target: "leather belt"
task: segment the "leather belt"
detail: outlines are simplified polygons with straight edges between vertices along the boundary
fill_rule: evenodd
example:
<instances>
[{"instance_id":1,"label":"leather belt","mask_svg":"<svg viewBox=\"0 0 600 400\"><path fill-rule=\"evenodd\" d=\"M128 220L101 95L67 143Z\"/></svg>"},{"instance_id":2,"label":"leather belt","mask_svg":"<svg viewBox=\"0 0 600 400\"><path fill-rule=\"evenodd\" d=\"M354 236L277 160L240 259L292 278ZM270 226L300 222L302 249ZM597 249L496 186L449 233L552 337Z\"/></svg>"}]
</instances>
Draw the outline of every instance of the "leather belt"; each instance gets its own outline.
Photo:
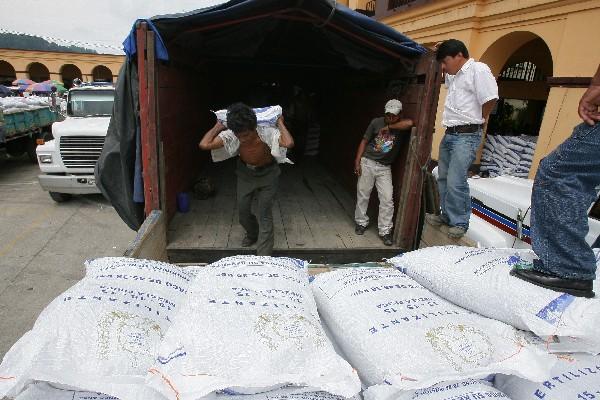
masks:
<instances>
[{"instance_id":1,"label":"leather belt","mask_svg":"<svg viewBox=\"0 0 600 400\"><path fill-rule=\"evenodd\" d=\"M477 131L483 128L483 124L469 124L467 125L459 125L455 126L447 127L445 133L472 133Z\"/></svg>"}]
</instances>

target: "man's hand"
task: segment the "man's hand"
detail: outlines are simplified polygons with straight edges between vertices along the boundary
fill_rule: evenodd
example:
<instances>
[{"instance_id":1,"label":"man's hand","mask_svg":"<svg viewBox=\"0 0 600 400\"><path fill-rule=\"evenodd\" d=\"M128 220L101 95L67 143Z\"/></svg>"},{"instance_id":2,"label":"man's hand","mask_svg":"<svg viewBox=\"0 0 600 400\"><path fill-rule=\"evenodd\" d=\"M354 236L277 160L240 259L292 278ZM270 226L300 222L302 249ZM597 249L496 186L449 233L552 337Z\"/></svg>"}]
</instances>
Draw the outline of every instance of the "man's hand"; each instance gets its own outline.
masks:
<instances>
[{"instance_id":1,"label":"man's hand","mask_svg":"<svg viewBox=\"0 0 600 400\"><path fill-rule=\"evenodd\" d=\"M361 165L360 160L357 160L355 163L354 171L355 175L359 176L360 178L362 170L361 169Z\"/></svg>"},{"instance_id":2,"label":"man's hand","mask_svg":"<svg viewBox=\"0 0 600 400\"><path fill-rule=\"evenodd\" d=\"M592 85L588 89L580 100L579 105L578 112L583 121L589 125L593 125L600 120L600 112L598 111L600 106L600 86Z\"/></svg>"},{"instance_id":3,"label":"man's hand","mask_svg":"<svg viewBox=\"0 0 600 400\"><path fill-rule=\"evenodd\" d=\"M387 135L389 132L389 126L387 125L383 127L379 130L378 134L381 135Z\"/></svg>"},{"instance_id":4,"label":"man's hand","mask_svg":"<svg viewBox=\"0 0 600 400\"><path fill-rule=\"evenodd\" d=\"M227 130L227 127L217 119L217 120L213 128L214 129L218 131L218 133L223 132L221 131Z\"/></svg>"},{"instance_id":5,"label":"man's hand","mask_svg":"<svg viewBox=\"0 0 600 400\"><path fill-rule=\"evenodd\" d=\"M276 122L277 127L280 128L282 127L280 126L285 126L284 123L284 118L282 114L281 116L279 116Z\"/></svg>"}]
</instances>

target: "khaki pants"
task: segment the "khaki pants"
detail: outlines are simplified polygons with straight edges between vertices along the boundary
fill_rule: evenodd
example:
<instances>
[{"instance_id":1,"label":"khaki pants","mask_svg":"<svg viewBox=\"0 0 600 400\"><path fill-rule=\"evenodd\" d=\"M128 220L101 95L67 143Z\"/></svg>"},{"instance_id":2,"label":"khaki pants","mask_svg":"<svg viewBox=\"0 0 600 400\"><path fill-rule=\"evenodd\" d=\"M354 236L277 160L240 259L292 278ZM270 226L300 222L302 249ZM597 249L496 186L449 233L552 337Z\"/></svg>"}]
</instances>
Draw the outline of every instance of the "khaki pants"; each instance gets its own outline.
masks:
<instances>
[{"instance_id":1,"label":"khaki pants","mask_svg":"<svg viewBox=\"0 0 600 400\"><path fill-rule=\"evenodd\" d=\"M370 159L363 157L361 160L361 174L358 180L357 187L357 201L355 213L355 221L358 225L365 226L369 225L369 219L367 215L367 211L369 200L373 186L376 185L379 201L378 229L380 237L381 236L391 233L393 225L393 215L394 211L393 198L393 187L392 182L391 167Z\"/></svg>"}]
</instances>

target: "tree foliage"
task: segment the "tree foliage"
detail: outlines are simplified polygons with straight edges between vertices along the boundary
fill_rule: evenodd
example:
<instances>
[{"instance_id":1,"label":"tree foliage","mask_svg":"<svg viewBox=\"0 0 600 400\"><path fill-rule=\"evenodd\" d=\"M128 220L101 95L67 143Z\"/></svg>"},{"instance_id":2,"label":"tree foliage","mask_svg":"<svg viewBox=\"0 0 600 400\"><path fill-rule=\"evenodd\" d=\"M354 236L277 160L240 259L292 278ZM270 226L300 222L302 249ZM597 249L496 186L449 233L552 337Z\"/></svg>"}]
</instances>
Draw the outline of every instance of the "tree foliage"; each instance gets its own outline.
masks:
<instances>
[{"instance_id":1,"label":"tree foliage","mask_svg":"<svg viewBox=\"0 0 600 400\"><path fill-rule=\"evenodd\" d=\"M0 33L0 48L16 49L23 50L38 50L42 51L65 52L88 53L97 54L97 51L90 49L73 45L60 45L46 40L40 37L33 36L22 34L4 33Z\"/></svg>"}]
</instances>

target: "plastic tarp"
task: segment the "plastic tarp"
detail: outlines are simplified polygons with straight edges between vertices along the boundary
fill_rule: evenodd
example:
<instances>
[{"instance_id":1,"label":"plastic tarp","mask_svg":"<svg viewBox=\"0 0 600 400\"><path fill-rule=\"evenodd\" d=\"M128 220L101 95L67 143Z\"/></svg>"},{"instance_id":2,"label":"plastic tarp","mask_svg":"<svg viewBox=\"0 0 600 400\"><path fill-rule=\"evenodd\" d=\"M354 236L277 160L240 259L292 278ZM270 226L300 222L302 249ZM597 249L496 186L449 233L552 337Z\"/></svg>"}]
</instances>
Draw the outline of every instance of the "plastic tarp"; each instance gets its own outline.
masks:
<instances>
[{"instance_id":1,"label":"plastic tarp","mask_svg":"<svg viewBox=\"0 0 600 400\"><path fill-rule=\"evenodd\" d=\"M300 14L317 16L324 20L316 26L320 28L326 28L329 23L337 25L353 35L358 35L365 39L405 57L414 57L427 52L425 48L399 32L366 16L333 1L323 0L234 0L222 4L186 13L156 16L150 19L143 19L137 20L149 22L149 26L158 36L156 42L156 53L158 58L162 60L168 60L169 56L165 43L183 33L202 27L216 26L220 24L229 24L233 21L253 18L253 24L260 23L262 17L267 20L271 20L276 14L300 9ZM126 54L130 58L137 53L135 34L135 25L123 44Z\"/></svg>"},{"instance_id":2,"label":"plastic tarp","mask_svg":"<svg viewBox=\"0 0 600 400\"><path fill-rule=\"evenodd\" d=\"M140 127L139 116L139 92L137 70L133 63L126 62L120 70L115 91L115 99L111 118L102 152L97 163L95 171L96 183L102 193L112 204L123 221L132 229L137 230L143 222L143 204L134 202L134 185L136 173L136 150L138 146L136 134ZM141 168L137 175L141 177Z\"/></svg>"}]
</instances>

